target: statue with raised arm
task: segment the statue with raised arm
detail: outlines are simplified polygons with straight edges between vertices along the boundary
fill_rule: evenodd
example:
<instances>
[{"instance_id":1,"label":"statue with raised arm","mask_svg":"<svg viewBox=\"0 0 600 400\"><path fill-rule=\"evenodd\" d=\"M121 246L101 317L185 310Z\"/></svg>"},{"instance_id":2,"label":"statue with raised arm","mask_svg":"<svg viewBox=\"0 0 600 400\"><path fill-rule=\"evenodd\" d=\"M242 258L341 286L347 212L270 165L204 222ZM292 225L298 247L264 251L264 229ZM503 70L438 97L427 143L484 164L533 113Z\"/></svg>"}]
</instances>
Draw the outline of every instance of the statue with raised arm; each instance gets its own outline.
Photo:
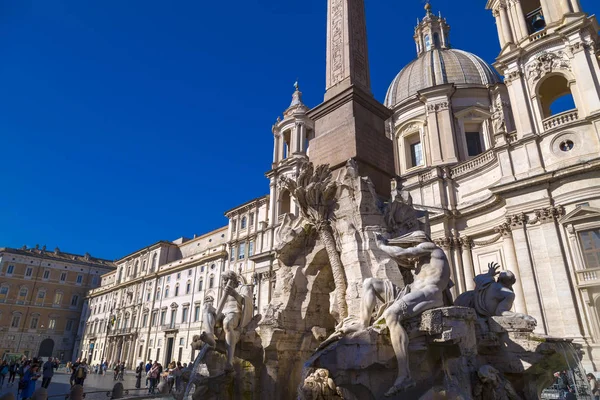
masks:
<instances>
[{"instance_id":1,"label":"statue with raised arm","mask_svg":"<svg viewBox=\"0 0 600 400\"><path fill-rule=\"evenodd\" d=\"M493 262L488 264L488 272L486 273L477 275L474 279L476 285L474 290L467 291L458 296L455 302L455 306L461 306L474 308L479 316L487 318L494 316L516 317L525 319L536 323L535 319L528 315L511 311L514 302L515 296L512 286L516 283L515 275L510 271L498 271L500 265Z\"/></svg>"},{"instance_id":2,"label":"statue with raised arm","mask_svg":"<svg viewBox=\"0 0 600 400\"><path fill-rule=\"evenodd\" d=\"M202 324L203 331L199 337L202 341L212 347L216 347L217 341L220 337L220 333L224 334L227 357L226 370L233 370L233 360L236 346L240 338L242 328L246 326L252 317L252 291L251 287L244 285L241 277L233 271L227 271L222 275L223 289L223 296L216 310L212 305L210 299L205 300L205 306L203 312Z\"/></svg>"},{"instance_id":3,"label":"statue with raised arm","mask_svg":"<svg viewBox=\"0 0 600 400\"><path fill-rule=\"evenodd\" d=\"M391 343L395 353L398 365L398 372L396 381L385 395L390 396L413 387L415 383L411 377L409 368L408 351L409 337L401 323L405 320L418 315L427 310L444 306L448 300L447 293L451 284L450 275L450 268L445 254L423 231L416 231L391 240L386 240L380 235L376 234L377 246L395 260L401 268L407 268L413 271L413 282L400 289L387 280L369 279L365 280L361 309L361 318L365 327L369 325L377 297L384 302L377 315L384 319L389 330Z\"/></svg>"}]
</instances>

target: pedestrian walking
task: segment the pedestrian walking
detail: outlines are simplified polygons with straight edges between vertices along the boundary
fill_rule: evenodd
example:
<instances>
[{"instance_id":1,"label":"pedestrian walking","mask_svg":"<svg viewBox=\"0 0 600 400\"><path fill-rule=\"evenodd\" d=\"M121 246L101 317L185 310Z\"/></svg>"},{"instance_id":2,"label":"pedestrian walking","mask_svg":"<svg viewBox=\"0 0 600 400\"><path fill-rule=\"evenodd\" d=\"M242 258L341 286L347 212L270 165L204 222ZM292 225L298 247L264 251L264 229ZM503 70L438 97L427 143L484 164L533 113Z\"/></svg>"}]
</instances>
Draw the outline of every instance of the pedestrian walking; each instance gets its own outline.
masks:
<instances>
[{"instance_id":1,"label":"pedestrian walking","mask_svg":"<svg viewBox=\"0 0 600 400\"><path fill-rule=\"evenodd\" d=\"M13 360L9 366L9 373L8 386L12 386L14 383L16 373L18 368L18 364L16 364Z\"/></svg>"},{"instance_id":2,"label":"pedestrian walking","mask_svg":"<svg viewBox=\"0 0 600 400\"><path fill-rule=\"evenodd\" d=\"M47 389L49 385L54 374L54 363L50 357L43 365L42 370L42 387Z\"/></svg>"},{"instance_id":3,"label":"pedestrian walking","mask_svg":"<svg viewBox=\"0 0 600 400\"><path fill-rule=\"evenodd\" d=\"M136 380L135 387L136 389L140 389L141 385L141 380L142 374L145 370L145 368L143 362L140 362L135 371L136 373Z\"/></svg>"},{"instance_id":4,"label":"pedestrian walking","mask_svg":"<svg viewBox=\"0 0 600 400\"><path fill-rule=\"evenodd\" d=\"M87 366L86 359L83 359L82 362L77 365L74 375L74 381L75 385L79 385L83 386L85 380L87 376Z\"/></svg>"},{"instance_id":5,"label":"pedestrian walking","mask_svg":"<svg viewBox=\"0 0 600 400\"><path fill-rule=\"evenodd\" d=\"M36 382L40 375L38 372L38 365L34 363L28 368L26 370L19 383L19 389L21 392L21 399L25 400L31 398L35 390Z\"/></svg>"},{"instance_id":6,"label":"pedestrian walking","mask_svg":"<svg viewBox=\"0 0 600 400\"><path fill-rule=\"evenodd\" d=\"M157 362L154 362L153 366L151 368L148 373L149 381L150 381L149 394L154 394L157 383L157 381L159 377L159 366Z\"/></svg>"},{"instance_id":7,"label":"pedestrian walking","mask_svg":"<svg viewBox=\"0 0 600 400\"><path fill-rule=\"evenodd\" d=\"M147 364L145 366L145 371L147 376L146 377L146 382L145 384L146 388L148 387L149 383L149 379L148 374L150 370L152 367L152 360L149 360Z\"/></svg>"},{"instance_id":8,"label":"pedestrian walking","mask_svg":"<svg viewBox=\"0 0 600 400\"><path fill-rule=\"evenodd\" d=\"M0 366L0 389L4 383L6 376L9 372L9 367L6 361L3 361L1 365Z\"/></svg>"}]
</instances>

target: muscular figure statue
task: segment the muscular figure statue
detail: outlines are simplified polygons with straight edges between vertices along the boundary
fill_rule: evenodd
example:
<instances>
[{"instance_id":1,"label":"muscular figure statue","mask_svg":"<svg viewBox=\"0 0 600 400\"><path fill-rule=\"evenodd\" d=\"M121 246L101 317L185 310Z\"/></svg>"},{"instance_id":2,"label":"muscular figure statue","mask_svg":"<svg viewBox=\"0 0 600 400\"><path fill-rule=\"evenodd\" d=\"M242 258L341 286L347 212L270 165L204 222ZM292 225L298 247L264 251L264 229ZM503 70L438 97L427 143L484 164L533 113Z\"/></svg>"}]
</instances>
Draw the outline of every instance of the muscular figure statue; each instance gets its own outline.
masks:
<instances>
[{"instance_id":1,"label":"muscular figure statue","mask_svg":"<svg viewBox=\"0 0 600 400\"><path fill-rule=\"evenodd\" d=\"M361 317L364 325L368 327L375 304L376 298L382 299L387 303L393 302L388 308L382 307L381 314L389 330L391 343L396 355L398 366L398 373L396 381L385 395L390 396L414 386L415 384L410 375L408 357L408 348L409 340L408 335L401 324L403 320L416 316L427 310L444 306L445 293L450 286L450 268L444 252L432 242L423 232L417 231L389 241L376 234L376 238L378 247L397 261L402 268L409 268L413 270L414 281L400 290L390 282L376 279L370 279L365 282L361 311Z\"/></svg>"},{"instance_id":2,"label":"muscular figure statue","mask_svg":"<svg viewBox=\"0 0 600 400\"><path fill-rule=\"evenodd\" d=\"M252 292L251 288L245 285L240 286L240 278L234 271L227 271L222 275L224 298L223 297L224 304L221 312L217 315L217 311L209 302L205 304L202 323L204 330L200 336L201 340L213 347L216 347L216 342L215 327L222 327L225 334L227 357L226 370L233 370L233 360L236 346L240 338L241 329L248 323L252 316Z\"/></svg>"},{"instance_id":3,"label":"muscular figure statue","mask_svg":"<svg viewBox=\"0 0 600 400\"><path fill-rule=\"evenodd\" d=\"M488 273L477 275L474 279L476 285L474 290L465 292L458 296L455 302L455 306L461 306L474 308L479 315L483 317L500 316L514 317L521 318L535 322L534 318L528 315L511 311L515 297L512 287L516 282L514 274L510 271L497 271L501 267L496 263L488 263ZM498 275L497 281L494 277Z\"/></svg>"}]
</instances>

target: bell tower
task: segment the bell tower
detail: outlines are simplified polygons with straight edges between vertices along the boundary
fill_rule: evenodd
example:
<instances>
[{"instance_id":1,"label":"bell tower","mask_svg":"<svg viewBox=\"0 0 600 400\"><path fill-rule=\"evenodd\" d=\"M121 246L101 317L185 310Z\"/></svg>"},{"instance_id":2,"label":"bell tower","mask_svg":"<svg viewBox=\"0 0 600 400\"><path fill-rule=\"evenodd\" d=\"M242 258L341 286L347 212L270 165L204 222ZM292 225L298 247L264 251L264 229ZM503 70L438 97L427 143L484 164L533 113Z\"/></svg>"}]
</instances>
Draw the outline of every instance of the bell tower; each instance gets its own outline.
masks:
<instances>
[{"instance_id":1,"label":"bell tower","mask_svg":"<svg viewBox=\"0 0 600 400\"><path fill-rule=\"evenodd\" d=\"M389 194L390 178L394 175L393 146L391 140L385 134L385 120L390 117L391 111L376 100L371 93L368 57L364 0L328 0L326 70L326 90L323 103L311 110L308 115L315 124L315 136L310 141L310 159L315 165L328 164L333 169L343 166L349 158L354 158L359 167L359 174L369 176L380 194Z\"/></svg>"},{"instance_id":2,"label":"bell tower","mask_svg":"<svg viewBox=\"0 0 600 400\"><path fill-rule=\"evenodd\" d=\"M519 139L531 135L541 135L565 123L587 119L600 113L600 70L598 60L598 24L595 16L589 16L582 11L578 0L488 0L487 7L495 16L501 51L494 66L504 77L509 93Z\"/></svg>"}]
</instances>

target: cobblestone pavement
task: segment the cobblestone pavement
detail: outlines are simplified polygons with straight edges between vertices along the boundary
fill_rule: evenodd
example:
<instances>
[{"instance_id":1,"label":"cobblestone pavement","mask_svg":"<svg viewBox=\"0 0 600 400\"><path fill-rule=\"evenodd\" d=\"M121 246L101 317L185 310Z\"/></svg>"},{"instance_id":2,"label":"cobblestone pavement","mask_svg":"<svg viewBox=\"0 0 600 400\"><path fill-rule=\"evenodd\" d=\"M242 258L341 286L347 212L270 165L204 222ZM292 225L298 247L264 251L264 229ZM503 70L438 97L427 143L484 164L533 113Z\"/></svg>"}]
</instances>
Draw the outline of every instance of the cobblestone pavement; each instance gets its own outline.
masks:
<instances>
[{"instance_id":1,"label":"cobblestone pavement","mask_svg":"<svg viewBox=\"0 0 600 400\"><path fill-rule=\"evenodd\" d=\"M86 392L86 400L97 400L108 399L106 392L111 391L116 382L113 378L113 373L111 372L104 376L92 373L87 375L84 385L84 392ZM70 384L69 382L70 374L62 372L56 372L48 388L49 396L49 400L57 400L64 399L60 395L68 394L70 390ZM130 371L126 374L123 383L124 390L135 388L135 378L134 373ZM0 389L0 395L10 391L16 395L18 386L17 378L12 386L4 384ZM130 395L142 395L148 392L144 390L130 392ZM41 387L41 377L36 384L36 388ZM142 390L145 386L145 379L142 379ZM101 393L89 393L97 391Z\"/></svg>"}]
</instances>

